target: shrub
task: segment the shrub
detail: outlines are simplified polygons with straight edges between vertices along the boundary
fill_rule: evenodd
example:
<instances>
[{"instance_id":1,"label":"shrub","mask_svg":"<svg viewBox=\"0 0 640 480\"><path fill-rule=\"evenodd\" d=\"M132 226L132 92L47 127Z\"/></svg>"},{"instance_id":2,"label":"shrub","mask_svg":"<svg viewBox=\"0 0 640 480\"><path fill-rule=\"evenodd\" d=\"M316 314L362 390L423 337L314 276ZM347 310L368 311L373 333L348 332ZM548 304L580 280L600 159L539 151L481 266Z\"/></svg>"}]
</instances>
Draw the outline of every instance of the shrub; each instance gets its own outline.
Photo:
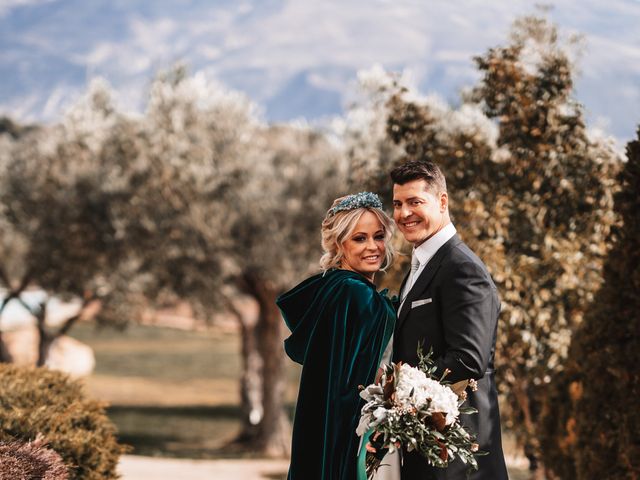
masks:
<instances>
[{"instance_id":1,"label":"shrub","mask_svg":"<svg viewBox=\"0 0 640 480\"><path fill-rule=\"evenodd\" d=\"M545 414L546 437L542 442L547 444L544 464L561 478L594 479L636 479L640 478L640 375L637 369L640 359L640 271L640 158L640 128L637 139L627 145L628 160L620 175L621 191L615 196L615 209L621 216L624 224L612 233L613 247L604 266L604 284L595 296L592 306L572 341L565 375L555 379L549 402L557 405L568 404L572 407Z\"/></svg>"},{"instance_id":2,"label":"shrub","mask_svg":"<svg viewBox=\"0 0 640 480\"><path fill-rule=\"evenodd\" d=\"M46 447L46 442L43 437L39 437L33 442L16 442L0 443L0 479L25 480L39 479L44 480L68 480L68 470L59 454L52 450Z\"/></svg>"},{"instance_id":3,"label":"shrub","mask_svg":"<svg viewBox=\"0 0 640 480\"><path fill-rule=\"evenodd\" d=\"M540 450L544 464L546 479L551 480L576 478L575 454L576 440L576 421L574 415L576 403L581 394L581 386L577 379L576 370L572 368L559 372L547 388L548 394L543 401L543 405L540 416L540 426L539 430Z\"/></svg>"},{"instance_id":4,"label":"shrub","mask_svg":"<svg viewBox=\"0 0 640 480\"><path fill-rule=\"evenodd\" d=\"M574 340L573 360L581 366L581 382L583 393L576 406L576 465L579 479L607 478L612 479L640 479L640 443L638 437L640 430L640 375L637 368L640 361L640 271L640 152L640 128L638 138L627 145L628 160L620 176L621 190L616 197L616 209L624 221L622 228L613 233L614 246L605 265L603 287L595 298L593 307Z\"/></svg>"},{"instance_id":5,"label":"shrub","mask_svg":"<svg viewBox=\"0 0 640 480\"><path fill-rule=\"evenodd\" d=\"M0 364L0 435L0 442L28 442L42 435L52 449L60 455L68 469L70 480L98 480L119 478L116 472L119 456L127 450L116 442L115 427L105 414L104 405L94 400L86 399L80 382L71 380L67 375L42 368L27 368L6 364Z\"/></svg>"}]
</instances>

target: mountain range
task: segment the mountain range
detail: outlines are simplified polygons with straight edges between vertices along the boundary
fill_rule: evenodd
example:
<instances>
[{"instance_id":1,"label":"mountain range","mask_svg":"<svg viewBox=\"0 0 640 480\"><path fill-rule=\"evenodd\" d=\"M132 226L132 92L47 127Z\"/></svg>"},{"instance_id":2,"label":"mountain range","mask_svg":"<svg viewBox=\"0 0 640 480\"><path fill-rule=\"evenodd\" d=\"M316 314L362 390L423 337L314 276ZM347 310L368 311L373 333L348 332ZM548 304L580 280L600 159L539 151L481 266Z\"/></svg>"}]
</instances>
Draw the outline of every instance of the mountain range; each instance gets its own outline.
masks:
<instances>
[{"instance_id":1,"label":"mountain range","mask_svg":"<svg viewBox=\"0 0 640 480\"><path fill-rule=\"evenodd\" d=\"M149 82L157 72L181 62L245 94L262 107L265 118L270 121L288 121L301 118L313 122L342 113L356 81L358 71L379 64L390 71L408 70L423 93L435 93L452 103L458 102L459 90L476 82L478 77L472 58L506 42L512 21L520 15L541 13L525 0L341 0L179 0L0 0L0 115L8 115L22 122L55 121L85 90L89 79L101 75L114 87L118 103L126 109L142 111ZM632 137L640 120L640 6L638 0L559 0L544 8L547 16L559 26L562 38L583 34L576 97L585 107L590 128L603 130L623 143Z\"/></svg>"}]
</instances>

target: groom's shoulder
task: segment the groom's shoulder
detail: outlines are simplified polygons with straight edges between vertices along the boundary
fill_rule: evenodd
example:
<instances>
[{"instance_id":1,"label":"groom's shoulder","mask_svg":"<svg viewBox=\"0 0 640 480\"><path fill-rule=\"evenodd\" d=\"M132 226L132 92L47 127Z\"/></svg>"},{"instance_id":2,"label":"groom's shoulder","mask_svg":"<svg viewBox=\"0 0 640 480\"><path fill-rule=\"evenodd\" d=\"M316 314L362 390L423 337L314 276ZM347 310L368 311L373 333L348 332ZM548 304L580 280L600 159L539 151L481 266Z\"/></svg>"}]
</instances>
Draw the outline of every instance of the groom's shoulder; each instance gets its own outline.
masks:
<instances>
[{"instance_id":1,"label":"groom's shoulder","mask_svg":"<svg viewBox=\"0 0 640 480\"><path fill-rule=\"evenodd\" d=\"M461 240L455 244L451 250L451 259L457 262L470 262L484 264L478 256L469 247L464 241Z\"/></svg>"},{"instance_id":2,"label":"groom's shoulder","mask_svg":"<svg viewBox=\"0 0 640 480\"><path fill-rule=\"evenodd\" d=\"M490 276L487 268L483 261L469 248L467 244L462 241L458 241L452 248L448 257L447 262L451 268L460 268L464 266L481 272L485 275Z\"/></svg>"}]
</instances>

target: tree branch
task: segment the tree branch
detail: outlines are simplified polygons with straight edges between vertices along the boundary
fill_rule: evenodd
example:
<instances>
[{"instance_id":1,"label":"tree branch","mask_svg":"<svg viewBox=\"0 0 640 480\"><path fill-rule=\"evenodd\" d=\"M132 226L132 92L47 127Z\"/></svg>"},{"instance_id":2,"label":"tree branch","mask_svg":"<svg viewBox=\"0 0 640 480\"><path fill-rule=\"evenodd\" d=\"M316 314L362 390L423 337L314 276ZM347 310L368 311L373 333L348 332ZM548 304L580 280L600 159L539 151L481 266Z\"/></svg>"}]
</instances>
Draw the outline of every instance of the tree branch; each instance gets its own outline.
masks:
<instances>
[{"instance_id":1,"label":"tree branch","mask_svg":"<svg viewBox=\"0 0 640 480\"><path fill-rule=\"evenodd\" d=\"M27 287L31 280L33 274L32 269L29 269L25 274L22 279L17 289L18 295Z\"/></svg>"},{"instance_id":2,"label":"tree branch","mask_svg":"<svg viewBox=\"0 0 640 480\"><path fill-rule=\"evenodd\" d=\"M16 296L14 292L10 291L8 295L5 297L0 305L0 314L3 312L7 304L14 298L16 298Z\"/></svg>"},{"instance_id":3,"label":"tree branch","mask_svg":"<svg viewBox=\"0 0 640 480\"><path fill-rule=\"evenodd\" d=\"M235 316L239 323L243 324L242 319L242 315L231 299L226 295L222 294L222 302L226 309Z\"/></svg>"},{"instance_id":4,"label":"tree branch","mask_svg":"<svg viewBox=\"0 0 640 480\"><path fill-rule=\"evenodd\" d=\"M98 297L95 295L91 295L83 300L83 302L79 312L75 315L67 319L64 323L56 333L54 338L64 335L66 335L71 328L75 323L78 320L82 317L86 310L93 302L98 300Z\"/></svg>"},{"instance_id":5,"label":"tree branch","mask_svg":"<svg viewBox=\"0 0 640 480\"><path fill-rule=\"evenodd\" d=\"M36 311L19 296L14 298L19 301L19 302L33 317L37 319L38 317L38 312Z\"/></svg>"},{"instance_id":6,"label":"tree branch","mask_svg":"<svg viewBox=\"0 0 640 480\"><path fill-rule=\"evenodd\" d=\"M44 331L46 325L46 321L47 301L45 300L39 303L39 309L35 312L32 310L30 310L36 318L38 326L38 329ZM26 305L23 301L22 304Z\"/></svg>"},{"instance_id":7,"label":"tree branch","mask_svg":"<svg viewBox=\"0 0 640 480\"><path fill-rule=\"evenodd\" d=\"M18 298L30 282L31 276L31 272L29 271L25 274L21 281L19 285L16 289L12 289L7 275L0 264L0 277L9 287L9 292L0 305L0 315L4 310L4 309L9 302L14 298ZM34 313L29 309L30 313Z\"/></svg>"}]
</instances>

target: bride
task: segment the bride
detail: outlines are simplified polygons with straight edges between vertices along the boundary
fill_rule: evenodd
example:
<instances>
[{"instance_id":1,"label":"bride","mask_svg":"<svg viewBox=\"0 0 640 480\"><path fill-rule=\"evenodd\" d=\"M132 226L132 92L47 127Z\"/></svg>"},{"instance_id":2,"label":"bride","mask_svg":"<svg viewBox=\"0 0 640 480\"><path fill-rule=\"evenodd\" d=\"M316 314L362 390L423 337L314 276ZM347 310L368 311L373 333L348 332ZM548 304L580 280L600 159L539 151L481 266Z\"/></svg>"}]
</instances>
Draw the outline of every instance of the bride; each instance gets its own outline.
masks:
<instances>
[{"instance_id":1,"label":"bride","mask_svg":"<svg viewBox=\"0 0 640 480\"><path fill-rule=\"evenodd\" d=\"M336 199L324 218L321 229L324 254L320 260L321 273L309 278L278 298L277 303L292 334L285 340L285 351L291 359L303 365L293 430L292 453L288 480L348 480L365 479L364 458L366 452L355 433L362 405L358 387L372 383L385 352L389 356L388 348L395 324L395 310L384 292L378 292L373 282L376 273L388 267L394 258L390 243L393 233L393 221L384 213L380 199L374 193L363 192ZM399 478L399 467L395 464L388 478Z\"/></svg>"}]
</instances>

